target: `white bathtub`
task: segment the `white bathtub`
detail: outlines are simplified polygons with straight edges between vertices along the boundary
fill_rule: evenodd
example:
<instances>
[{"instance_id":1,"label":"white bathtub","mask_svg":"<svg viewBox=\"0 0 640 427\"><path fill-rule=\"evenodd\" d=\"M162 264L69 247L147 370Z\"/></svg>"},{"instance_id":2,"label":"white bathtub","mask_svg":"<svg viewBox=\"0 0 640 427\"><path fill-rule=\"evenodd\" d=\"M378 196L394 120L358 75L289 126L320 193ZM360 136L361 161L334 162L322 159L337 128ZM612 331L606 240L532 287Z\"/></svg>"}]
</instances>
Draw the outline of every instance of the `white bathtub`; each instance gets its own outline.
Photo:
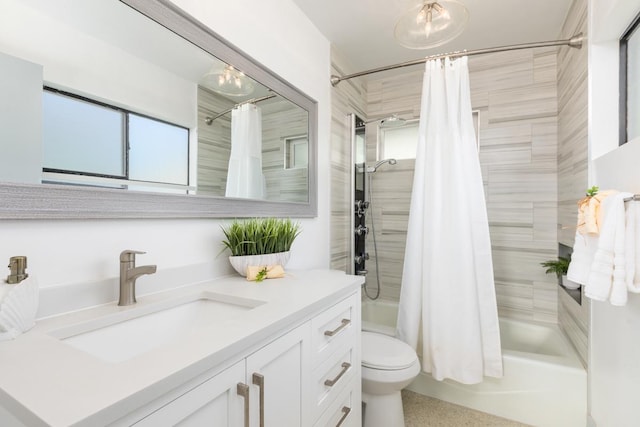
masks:
<instances>
[{"instance_id":1,"label":"white bathtub","mask_svg":"<svg viewBox=\"0 0 640 427\"><path fill-rule=\"evenodd\" d=\"M440 382L433 379L429 374L423 373L407 388L418 393L538 427L585 427L587 417L587 374L571 345L557 326L500 319L504 374L502 379L486 378L482 384L465 385L449 380ZM396 303L377 300L362 302L362 329L394 334L398 308Z\"/></svg>"}]
</instances>

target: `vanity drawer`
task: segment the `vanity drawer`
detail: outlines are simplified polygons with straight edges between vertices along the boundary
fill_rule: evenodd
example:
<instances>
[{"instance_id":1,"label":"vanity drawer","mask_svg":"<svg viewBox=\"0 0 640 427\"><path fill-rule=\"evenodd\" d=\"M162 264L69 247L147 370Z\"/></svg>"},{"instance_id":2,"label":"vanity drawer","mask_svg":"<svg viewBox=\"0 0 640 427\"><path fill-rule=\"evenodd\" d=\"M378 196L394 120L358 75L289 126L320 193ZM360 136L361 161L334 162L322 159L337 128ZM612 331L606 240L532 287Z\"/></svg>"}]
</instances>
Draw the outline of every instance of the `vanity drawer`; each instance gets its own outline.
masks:
<instances>
[{"instance_id":1,"label":"vanity drawer","mask_svg":"<svg viewBox=\"0 0 640 427\"><path fill-rule=\"evenodd\" d=\"M358 379L353 379L347 387L342 390L338 397L329 404L326 410L315 423L314 427L361 427L361 410L362 404L359 391L360 385Z\"/></svg>"},{"instance_id":2,"label":"vanity drawer","mask_svg":"<svg viewBox=\"0 0 640 427\"><path fill-rule=\"evenodd\" d=\"M313 400L312 418L315 418L324 412L327 408L338 396L347 384L351 383L354 378L359 378L360 362L356 355L354 348L352 347L344 351L340 351L335 353L322 363L313 371L312 380L312 388L311 395Z\"/></svg>"},{"instance_id":3,"label":"vanity drawer","mask_svg":"<svg viewBox=\"0 0 640 427\"><path fill-rule=\"evenodd\" d=\"M355 331L360 329L360 303L357 294L340 302L314 318L312 321L312 347L313 365L314 367L325 360L339 348L345 348L353 346L357 335Z\"/></svg>"}]
</instances>

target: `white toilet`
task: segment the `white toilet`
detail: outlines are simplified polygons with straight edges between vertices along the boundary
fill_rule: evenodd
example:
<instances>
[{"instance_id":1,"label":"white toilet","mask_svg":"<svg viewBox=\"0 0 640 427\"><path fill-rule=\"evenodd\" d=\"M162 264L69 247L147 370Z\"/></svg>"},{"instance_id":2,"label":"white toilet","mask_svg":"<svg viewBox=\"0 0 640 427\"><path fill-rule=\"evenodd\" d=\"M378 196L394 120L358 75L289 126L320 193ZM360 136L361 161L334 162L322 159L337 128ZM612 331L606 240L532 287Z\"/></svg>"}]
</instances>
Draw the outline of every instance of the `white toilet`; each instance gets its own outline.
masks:
<instances>
[{"instance_id":1,"label":"white toilet","mask_svg":"<svg viewBox=\"0 0 640 427\"><path fill-rule=\"evenodd\" d=\"M410 384L420 371L420 364L415 351L407 344L393 337L376 332L362 331L362 400L366 404L364 414L364 427L404 427L404 416L400 390Z\"/></svg>"}]
</instances>

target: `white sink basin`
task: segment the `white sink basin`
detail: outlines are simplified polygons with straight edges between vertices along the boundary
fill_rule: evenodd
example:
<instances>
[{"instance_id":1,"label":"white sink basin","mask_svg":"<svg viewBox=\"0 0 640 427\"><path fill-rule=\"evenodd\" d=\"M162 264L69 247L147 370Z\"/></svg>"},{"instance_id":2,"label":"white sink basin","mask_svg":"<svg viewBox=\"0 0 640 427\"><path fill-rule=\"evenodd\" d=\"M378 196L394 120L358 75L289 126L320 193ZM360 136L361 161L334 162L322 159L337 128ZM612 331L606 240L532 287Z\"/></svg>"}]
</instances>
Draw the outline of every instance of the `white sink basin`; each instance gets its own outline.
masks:
<instances>
[{"instance_id":1,"label":"white sink basin","mask_svg":"<svg viewBox=\"0 0 640 427\"><path fill-rule=\"evenodd\" d=\"M54 331L49 334L69 345L108 362L121 362L170 342L189 333L192 329L213 324L219 324L236 317L264 303L260 301L204 292L189 297L124 309L116 313Z\"/></svg>"}]
</instances>

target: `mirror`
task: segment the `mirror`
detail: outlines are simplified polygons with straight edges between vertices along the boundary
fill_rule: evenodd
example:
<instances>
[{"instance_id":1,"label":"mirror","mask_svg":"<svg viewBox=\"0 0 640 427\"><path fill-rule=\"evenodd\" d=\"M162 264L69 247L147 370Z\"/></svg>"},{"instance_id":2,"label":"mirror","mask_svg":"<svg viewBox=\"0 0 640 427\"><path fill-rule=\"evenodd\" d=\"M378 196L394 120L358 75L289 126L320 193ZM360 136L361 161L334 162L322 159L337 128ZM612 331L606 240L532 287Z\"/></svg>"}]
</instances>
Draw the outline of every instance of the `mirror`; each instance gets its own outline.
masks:
<instances>
[{"instance_id":1,"label":"mirror","mask_svg":"<svg viewBox=\"0 0 640 427\"><path fill-rule=\"evenodd\" d=\"M0 218L23 218L233 217L275 215L307 217L316 215L316 152L317 103L233 48L214 33L165 0L139 0L70 2L66 5L46 0L8 0L9 5L0 18L0 71L4 76L0 85L4 99L11 99L11 110L0 119L0 144L5 154L0 161ZM57 143L74 139L58 130L66 120L59 119L60 103L42 102L43 93L82 109L116 110L112 132L105 130L104 119L94 123L83 114L74 112L69 134L83 134L73 149ZM98 140L103 148L109 133L115 135L112 142L116 167L90 166L96 159L85 162L78 147ZM151 128L160 128L163 137L176 128L180 141L165 144L183 144L165 152ZM178 174L167 173L169 161L177 163ZM109 157L101 151L100 160Z\"/></svg>"}]
</instances>

